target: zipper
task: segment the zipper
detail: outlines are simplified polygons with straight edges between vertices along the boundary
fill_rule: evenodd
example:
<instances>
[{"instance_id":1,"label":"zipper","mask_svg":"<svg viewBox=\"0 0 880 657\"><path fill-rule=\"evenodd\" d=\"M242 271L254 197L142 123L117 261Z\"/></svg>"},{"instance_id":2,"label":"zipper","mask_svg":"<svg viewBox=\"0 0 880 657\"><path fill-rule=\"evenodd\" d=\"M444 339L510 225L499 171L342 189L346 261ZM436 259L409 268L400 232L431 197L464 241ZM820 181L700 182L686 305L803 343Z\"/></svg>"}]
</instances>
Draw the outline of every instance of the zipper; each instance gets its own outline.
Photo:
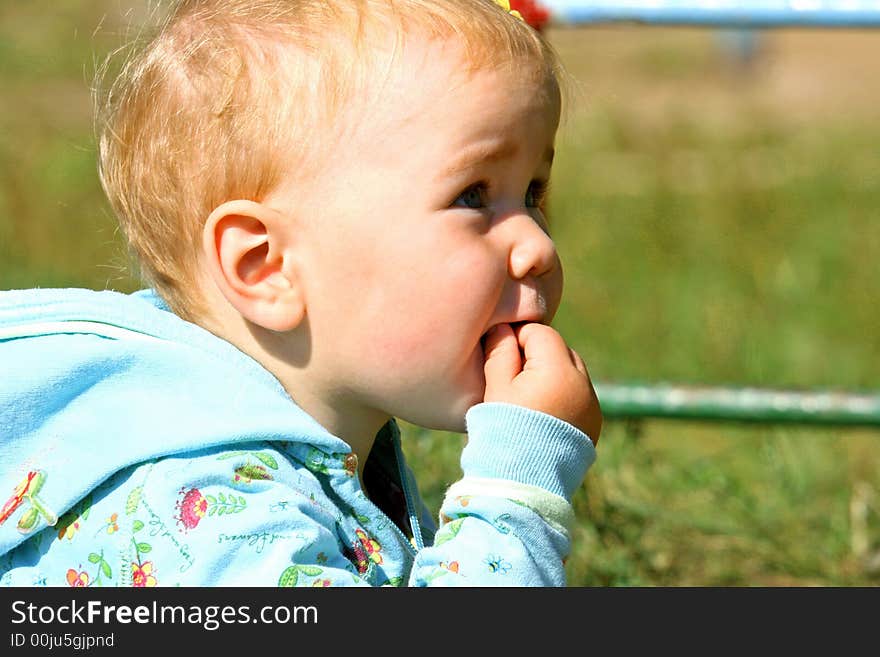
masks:
<instances>
[{"instance_id":1,"label":"zipper","mask_svg":"<svg viewBox=\"0 0 880 657\"><path fill-rule=\"evenodd\" d=\"M416 509L411 491L411 484L404 465L404 458L398 433L394 431L393 438L393 442L398 471L399 476L403 490L407 508L407 512L410 525L415 543L415 552L419 551L425 548L424 540L418 516L418 510Z\"/></svg>"}]
</instances>

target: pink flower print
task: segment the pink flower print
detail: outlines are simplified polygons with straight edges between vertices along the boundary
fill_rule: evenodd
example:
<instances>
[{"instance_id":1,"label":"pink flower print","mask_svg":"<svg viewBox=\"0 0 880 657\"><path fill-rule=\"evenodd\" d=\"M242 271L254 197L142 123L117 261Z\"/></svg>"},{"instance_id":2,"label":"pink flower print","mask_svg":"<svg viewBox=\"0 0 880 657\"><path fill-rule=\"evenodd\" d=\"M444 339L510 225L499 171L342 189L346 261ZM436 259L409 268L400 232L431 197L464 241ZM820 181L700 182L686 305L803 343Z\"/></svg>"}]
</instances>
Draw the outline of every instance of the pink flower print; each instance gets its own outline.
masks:
<instances>
[{"instance_id":1,"label":"pink flower print","mask_svg":"<svg viewBox=\"0 0 880 657\"><path fill-rule=\"evenodd\" d=\"M192 529L196 527L207 512L207 501L204 495L196 488L190 488L177 503L178 514L177 519L185 529Z\"/></svg>"},{"instance_id":2,"label":"pink flower print","mask_svg":"<svg viewBox=\"0 0 880 657\"><path fill-rule=\"evenodd\" d=\"M132 561L132 583L133 587L155 587L158 583L153 573L153 562L148 561L141 564Z\"/></svg>"},{"instance_id":3,"label":"pink flower print","mask_svg":"<svg viewBox=\"0 0 880 657\"><path fill-rule=\"evenodd\" d=\"M88 573L84 571L77 572L75 569L69 569L66 574L66 580L71 587L88 587L90 579Z\"/></svg>"},{"instance_id":4,"label":"pink flower print","mask_svg":"<svg viewBox=\"0 0 880 657\"><path fill-rule=\"evenodd\" d=\"M331 579L317 579L312 583L312 587L331 587Z\"/></svg>"}]
</instances>

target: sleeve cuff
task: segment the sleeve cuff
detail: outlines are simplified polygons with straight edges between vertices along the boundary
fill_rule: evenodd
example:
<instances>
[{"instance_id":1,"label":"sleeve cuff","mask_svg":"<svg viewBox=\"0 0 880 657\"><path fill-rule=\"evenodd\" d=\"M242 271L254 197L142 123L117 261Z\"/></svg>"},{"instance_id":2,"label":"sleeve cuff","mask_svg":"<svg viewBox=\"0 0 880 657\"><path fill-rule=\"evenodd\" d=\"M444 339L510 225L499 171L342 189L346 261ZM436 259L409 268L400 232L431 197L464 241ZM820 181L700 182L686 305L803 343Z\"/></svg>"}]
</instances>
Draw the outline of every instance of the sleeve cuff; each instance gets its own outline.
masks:
<instances>
[{"instance_id":1,"label":"sleeve cuff","mask_svg":"<svg viewBox=\"0 0 880 657\"><path fill-rule=\"evenodd\" d=\"M503 479L539 487L570 500L573 493L580 485L588 469L595 460L595 449L589 437L574 426L556 417L513 404L491 402L474 405L466 414L468 441L462 453L461 464L465 478L471 477Z\"/></svg>"}]
</instances>

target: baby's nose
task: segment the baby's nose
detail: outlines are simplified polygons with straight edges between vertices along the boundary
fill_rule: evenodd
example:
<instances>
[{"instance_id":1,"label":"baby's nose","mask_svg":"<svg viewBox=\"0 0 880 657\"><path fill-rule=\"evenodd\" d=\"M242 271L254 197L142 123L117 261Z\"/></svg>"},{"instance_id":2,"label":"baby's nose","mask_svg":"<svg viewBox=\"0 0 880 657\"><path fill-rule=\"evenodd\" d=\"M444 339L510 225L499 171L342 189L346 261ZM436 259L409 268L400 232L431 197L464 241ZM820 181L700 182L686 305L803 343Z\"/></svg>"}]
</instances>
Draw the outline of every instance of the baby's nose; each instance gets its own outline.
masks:
<instances>
[{"instance_id":1,"label":"baby's nose","mask_svg":"<svg viewBox=\"0 0 880 657\"><path fill-rule=\"evenodd\" d=\"M509 255L508 271L512 278L519 280L531 275L537 278L547 275L560 267L558 255L553 241L545 230L530 215L523 213L509 219L514 237Z\"/></svg>"}]
</instances>

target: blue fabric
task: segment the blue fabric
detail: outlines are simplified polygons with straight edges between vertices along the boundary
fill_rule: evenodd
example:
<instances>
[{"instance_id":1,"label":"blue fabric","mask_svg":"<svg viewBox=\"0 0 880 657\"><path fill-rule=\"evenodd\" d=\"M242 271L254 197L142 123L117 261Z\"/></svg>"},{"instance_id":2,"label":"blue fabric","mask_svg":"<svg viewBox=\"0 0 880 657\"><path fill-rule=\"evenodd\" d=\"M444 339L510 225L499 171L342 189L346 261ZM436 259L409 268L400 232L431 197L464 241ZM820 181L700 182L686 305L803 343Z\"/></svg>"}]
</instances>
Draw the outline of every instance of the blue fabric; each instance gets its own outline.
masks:
<instances>
[{"instance_id":1,"label":"blue fabric","mask_svg":"<svg viewBox=\"0 0 880 657\"><path fill-rule=\"evenodd\" d=\"M592 440L585 440L584 434L569 424L552 416L540 412L522 413L518 406L494 402L477 405L467 414L467 427L469 432L485 436L487 440L468 442L462 454L462 467L465 474L478 477L497 477L540 487L565 498L570 498L583 479L587 470L596 458ZM535 450L536 443L542 445L542 450Z\"/></svg>"},{"instance_id":2,"label":"blue fabric","mask_svg":"<svg viewBox=\"0 0 880 657\"><path fill-rule=\"evenodd\" d=\"M593 459L592 444L580 431L560 421L516 406L479 404L468 413L469 443L463 463L464 475L500 482L497 491L482 484L478 496L457 496L444 501L438 535L403 459L394 421L381 431L368 464L388 489L382 509L365 496L356 473L357 462L349 446L302 411L268 370L230 344L178 317L150 290L131 295L72 289L0 291L0 490L10 495L0 513L0 583L11 585L211 586L216 585L564 585L562 560L570 548L567 532L539 503L530 509L533 490L567 499ZM508 479L528 486L524 499L514 499L505 492Z\"/></svg>"}]
</instances>

